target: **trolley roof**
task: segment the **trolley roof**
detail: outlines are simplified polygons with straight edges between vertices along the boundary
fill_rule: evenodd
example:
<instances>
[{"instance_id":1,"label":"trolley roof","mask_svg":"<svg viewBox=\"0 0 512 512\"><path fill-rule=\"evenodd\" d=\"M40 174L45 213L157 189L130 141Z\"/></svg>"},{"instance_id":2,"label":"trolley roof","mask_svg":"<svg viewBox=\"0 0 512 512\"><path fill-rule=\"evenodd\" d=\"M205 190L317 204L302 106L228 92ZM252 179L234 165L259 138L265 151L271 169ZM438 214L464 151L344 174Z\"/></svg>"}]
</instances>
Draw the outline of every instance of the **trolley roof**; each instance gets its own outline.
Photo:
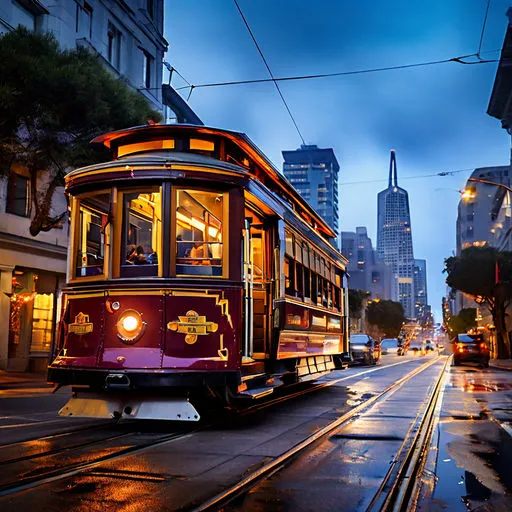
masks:
<instances>
[{"instance_id":1,"label":"trolley roof","mask_svg":"<svg viewBox=\"0 0 512 512\"><path fill-rule=\"evenodd\" d=\"M133 153L149 150L137 148L137 145L148 141L155 141L193 135L198 136L214 137L231 141L255 164L245 166L239 163L239 167L246 172L257 176L268 188L285 196L297 213L306 218L314 229L328 237L334 238L337 234L302 197L291 184L274 166L271 162L246 134L222 129L186 124L156 124L135 127L107 133L93 139L92 143L101 144L113 151L114 159L118 159L121 147L123 157L131 153L126 148L134 147ZM157 148L160 152L166 149L165 146Z\"/></svg>"}]
</instances>

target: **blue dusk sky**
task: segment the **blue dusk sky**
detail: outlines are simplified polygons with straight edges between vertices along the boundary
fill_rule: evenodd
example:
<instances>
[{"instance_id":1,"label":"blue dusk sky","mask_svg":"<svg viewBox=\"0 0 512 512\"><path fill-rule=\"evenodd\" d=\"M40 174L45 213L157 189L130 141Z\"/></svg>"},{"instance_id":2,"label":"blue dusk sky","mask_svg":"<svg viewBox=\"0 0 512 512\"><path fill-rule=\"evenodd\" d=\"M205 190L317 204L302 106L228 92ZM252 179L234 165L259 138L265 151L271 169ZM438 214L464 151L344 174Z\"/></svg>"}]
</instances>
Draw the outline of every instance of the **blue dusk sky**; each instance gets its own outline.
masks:
<instances>
[{"instance_id":1,"label":"blue dusk sky","mask_svg":"<svg viewBox=\"0 0 512 512\"><path fill-rule=\"evenodd\" d=\"M377 193L387 187L390 149L396 150L399 185L409 192L415 258L427 259L428 298L438 322L441 318L441 299L445 292L444 259L455 251L455 225L460 191L474 168L508 164L510 160L510 139L497 120L486 114L497 67L496 63L470 65L447 63L435 65L327 78L279 83L280 87L306 143L333 148L340 165L340 230L355 231L356 226L365 226L376 247ZM357 2L350 0L237 0L275 77L306 75L361 70L436 61L478 52L488 0L369 0ZM247 30L233 0L168 0L165 4L165 36L169 43L166 59L191 85L220 82L268 78L268 72ZM245 132L281 171L283 150L294 150L302 143L273 82L194 89L188 102L206 125ZM483 59L498 59L507 25L506 12L511 0L491 0L480 51ZM188 84L174 73L172 84L176 89ZM427 177L423 176L452 170L448 176ZM189 90L180 90L186 100Z\"/></svg>"}]
</instances>

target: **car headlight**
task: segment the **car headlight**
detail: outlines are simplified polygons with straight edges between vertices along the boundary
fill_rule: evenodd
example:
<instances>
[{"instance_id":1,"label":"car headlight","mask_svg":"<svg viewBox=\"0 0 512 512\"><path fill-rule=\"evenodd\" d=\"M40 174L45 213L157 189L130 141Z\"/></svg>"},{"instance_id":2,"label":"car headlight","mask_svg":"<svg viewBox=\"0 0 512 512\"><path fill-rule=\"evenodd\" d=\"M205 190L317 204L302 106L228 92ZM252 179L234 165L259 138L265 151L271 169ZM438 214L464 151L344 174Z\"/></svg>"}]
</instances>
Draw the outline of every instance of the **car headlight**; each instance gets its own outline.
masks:
<instances>
[{"instance_id":1,"label":"car headlight","mask_svg":"<svg viewBox=\"0 0 512 512\"><path fill-rule=\"evenodd\" d=\"M119 318L116 325L118 338L125 343L130 344L136 343L144 333L147 323L148 322L143 321L141 313L135 310L131 309L123 312Z\"/></svg>"}]
</instances>

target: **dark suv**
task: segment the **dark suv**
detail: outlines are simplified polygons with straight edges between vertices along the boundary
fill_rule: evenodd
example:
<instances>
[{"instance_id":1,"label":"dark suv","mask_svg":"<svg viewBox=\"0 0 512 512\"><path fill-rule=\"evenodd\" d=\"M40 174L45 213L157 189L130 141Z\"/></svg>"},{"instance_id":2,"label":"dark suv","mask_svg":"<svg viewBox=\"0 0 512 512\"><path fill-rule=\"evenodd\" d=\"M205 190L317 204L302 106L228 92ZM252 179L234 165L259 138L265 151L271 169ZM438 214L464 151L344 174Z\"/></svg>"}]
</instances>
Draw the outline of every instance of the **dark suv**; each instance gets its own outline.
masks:
<instances>
[{"instance_id":1,"label":"dark suv","mask_svg":"<svg viewBox=\"0 0 512 512\"><path fill-rule=\"evenodd\" d=\"M454 365L458 366L463 362L475 362L487 367L489 366L490 352L481 334L465 334L459 334L452 340L453 348L453 358Z\"/></svg>"},{"instance_id":2,"label":"dark suv","mask_svg":"<svg viewBox=\"0 0 512 512\"><path fill-rule=\"evenodd\" d=\"M365 364L376 364L380 357L380 344L367 334L360 333L350 334L350 353L353 362L359 362Z\"/></svg>"}]
</instances>

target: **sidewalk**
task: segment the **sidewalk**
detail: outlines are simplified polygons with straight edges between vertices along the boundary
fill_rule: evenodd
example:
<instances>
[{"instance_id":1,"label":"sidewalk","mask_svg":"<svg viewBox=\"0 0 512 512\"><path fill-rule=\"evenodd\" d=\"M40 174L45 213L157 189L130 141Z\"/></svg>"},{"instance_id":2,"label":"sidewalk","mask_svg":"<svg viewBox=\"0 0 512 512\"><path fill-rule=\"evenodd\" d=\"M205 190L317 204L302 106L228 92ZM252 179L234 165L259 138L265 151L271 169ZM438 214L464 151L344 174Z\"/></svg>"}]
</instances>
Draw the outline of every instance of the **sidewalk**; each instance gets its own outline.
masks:
<instances>
[{"instance_id":1,"label":"sidewalk","mask_svg":"<svg viewBox=\"0 0 512 512\"><path fill-rule=\"evenodd\" d=\"M488 364L492 367L500 368L501 369L512 370L512 359L502 359L504 360L491 359Z\"/></svg>"},{"instance_id":2,"label":"sidewalk","mask_svg":"<svg viewBox=\"0 0 512 512\"><path fill-rule=\"evenodd\" d=\"M46 388L50 389L54 386L46 384L46 372L42 373L19 372L15 372L0 370L0 390L10 389L37 388Z\"/></svg>"}]
</instances>

